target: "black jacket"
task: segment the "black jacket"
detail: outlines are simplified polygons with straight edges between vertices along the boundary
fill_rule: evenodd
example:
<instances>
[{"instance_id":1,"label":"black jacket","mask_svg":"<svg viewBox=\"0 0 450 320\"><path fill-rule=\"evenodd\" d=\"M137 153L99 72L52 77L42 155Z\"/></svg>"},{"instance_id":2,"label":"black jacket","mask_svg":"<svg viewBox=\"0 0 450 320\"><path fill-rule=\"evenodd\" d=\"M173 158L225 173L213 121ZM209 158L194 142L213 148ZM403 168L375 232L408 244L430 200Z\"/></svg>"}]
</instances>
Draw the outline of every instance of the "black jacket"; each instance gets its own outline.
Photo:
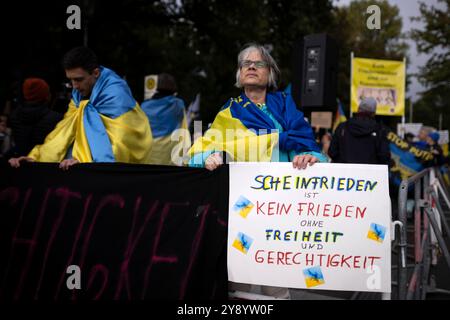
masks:
<instances>
[{"instance_id":1,"label":"black jacket","mask_svg":"<svg viewBox=\"0 0 450 320\"><path fill-rule=\"evenodd\" d=\"M388 131L372 118L364 117L351 118L346 122L339 125L336 130L333 136L328 153L334 163L343 163L378 164L385 164L390 165L391 161L389 143L386 137Z\"/></svg>"},{"instance_id":2,"label":"black jacket","mask_svg":"<svg viewBox=\"0 0 450 320\"><path fill-rule=\"evenodd\" d=\"M49 109L47 105L43 104L24 104L13 111L10 120L10 125L12 129L12 136L15 146L14 155L17 156L27 155L35 145L42 144L44 141L46 136L54 129L56 125L63 117L63 115Z\"/></svg>"}]
</instances>

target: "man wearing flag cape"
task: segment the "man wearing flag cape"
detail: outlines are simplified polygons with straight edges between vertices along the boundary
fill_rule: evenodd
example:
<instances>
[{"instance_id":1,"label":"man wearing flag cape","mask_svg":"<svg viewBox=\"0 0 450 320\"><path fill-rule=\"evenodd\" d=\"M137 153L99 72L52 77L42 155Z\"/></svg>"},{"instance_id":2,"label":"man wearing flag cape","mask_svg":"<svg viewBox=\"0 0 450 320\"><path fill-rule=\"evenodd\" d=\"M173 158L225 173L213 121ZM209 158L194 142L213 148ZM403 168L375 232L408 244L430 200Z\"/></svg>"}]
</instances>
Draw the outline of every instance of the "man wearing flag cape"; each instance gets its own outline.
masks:
<instances>
[{"instance_id":1,"label":"man wearing flag cape","mask_svg":"<svg viewBox=\"0 0 450 320\"><path fill-rule=\"evenodd\" d=\"M118 162L143 164L148 163L152 144L152 137L148 119L134 98L126 82L113 71L98 64L96 54L86 47L78 47L71 50L64 56L63 65L67 77L71 82L73 87L72 96L68 109L63 118L46 138L43 144L35 146L27 156L9 159L10 164L14 167L20 166L20 161L59 162L62 169L67 169L72 165L78 163L101 162Z\"/></svg>"},{"instance_id":2,"label":"man wearing flag cape","mask_svg":"<svg viewBox=\"0 0 450 320\"><path fill-rule=\"evenodd\" d=\"M320 153L320 149L314 138L313 129L305 120L302 112L298 110L290 94L283 92L276 92L278 79L280 74L278 66L266 48L257 44L249 44L238 54L238 67L236 75L236 86L244 90L238 98L232 98L223 106L210 127L201 138L197 139L189 151L188 165L214 170L224 162L223 153L234 161L275 162L292 162L294 167L300 169L319 161L327 163L327 158Z\"/></svg>"},{"instance_id":3,"label":"man wearing flag cape","mask_svg":"<svg viewBox=\"0 0 450 320\"><path fill-rule=\"evenodd\" d=\"M180 152L183 154L191 147L191 138L188 129L184 102L181 98L177 97L177 85L174 77L167 73L160 73L157 78L156 93L149 99L144 100L140 106L147 116L151 127L153 140L150 164L169 165L182 165L182 156Z\"/></svg>"}]
</instances>

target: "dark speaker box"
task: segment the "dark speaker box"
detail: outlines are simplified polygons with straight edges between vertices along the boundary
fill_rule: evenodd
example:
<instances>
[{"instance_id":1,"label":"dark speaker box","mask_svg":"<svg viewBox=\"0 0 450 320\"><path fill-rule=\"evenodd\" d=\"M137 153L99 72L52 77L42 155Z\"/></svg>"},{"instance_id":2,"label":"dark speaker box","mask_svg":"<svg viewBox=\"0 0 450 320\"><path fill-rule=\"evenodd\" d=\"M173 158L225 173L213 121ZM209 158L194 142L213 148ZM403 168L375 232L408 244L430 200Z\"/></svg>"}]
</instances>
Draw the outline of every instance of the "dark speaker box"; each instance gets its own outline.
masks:
<instances>
[{"instance_id":1,"label":"dark speaker box","mask_svg":"<svg viewBox=\"0 0 450 320\"><path fill-rule=\"evenodd\" d=\"M294 48L294 63L292 92L295 102L307 113L314 111L334 111L336 104L336 97L338 50L336 43L333 39L326 34L314 34L305 36L300 42L299 40Z\"/></svg>"}]
</instances>

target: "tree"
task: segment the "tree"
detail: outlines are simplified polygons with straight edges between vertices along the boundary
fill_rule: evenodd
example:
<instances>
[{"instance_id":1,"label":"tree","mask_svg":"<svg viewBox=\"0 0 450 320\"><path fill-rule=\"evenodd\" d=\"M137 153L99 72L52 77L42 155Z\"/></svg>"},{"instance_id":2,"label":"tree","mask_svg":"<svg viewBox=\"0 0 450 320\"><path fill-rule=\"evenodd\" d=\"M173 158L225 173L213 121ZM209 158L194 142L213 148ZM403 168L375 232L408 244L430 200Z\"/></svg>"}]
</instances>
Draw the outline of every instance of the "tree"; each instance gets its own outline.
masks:
<instances>
[{"instance_id":1,"label":"tree","mask_svg":"<svg viewBox=\"0 0 450 320\"><path fill-rule=\"evenodd\" d=\"M200 67L205 71L207 78L204 82L202 97L202 113L207 121L211 121L223 103L229 98L236 95L240 92L234 86L237 63L237 54L244 44L251 42L258 42L268 47L280 67L282 74L281 88L291 82L292 74L292 53L295 43L306 34L323 32L327 30L332 18L331 14L332 0L307 0L303 1L289 0L267 0L263 1L255 0L240 1L234 0L211 0L207 1L185 0L181 3L180 13L187 23L191 23L192 29L196 31L191 44L199 53Z\"/></svg>"},{"instance_id":2,"label":"tree","mask_svg":"<svg viewBox=\"0 0 450 320\"><path fill-rule=\"evenodd\" d=\"M111 6L104 0L98 0L95 4L90 26L90 43L100 57L104 57L105 62L126 77L136 97L142 99L143 85L143 75L151 73L168 72L173 74L177 80L180 94L188 102L200 91L202 95L201 111L204 122L211 122L223 104L231 97L238 96L239 90L234 87L238 52L247 42L257 42L267 46L278 63L282 72L281 89L291 81L292 73L292 51L296 41L306 34L324 32L332 19L332 0L309 0L305 1L287 0L249 0L245 1L231 0L170 0L149 2L141 0L133 0L123 1L121 6Z\"/></svg>"},{"instance_id":3,"label":"tree","mask_svg":"<svg viewBox=\"0 0 450 320\"><path fill-rule=\"evenodd\" d=\"M420 8L421 16L413 18L416 21L424 22L424 29L415 29L411 32L411 36L416 42L419 53L427 53L431 56L427 63L419 69L419 81L426 87L425 91L421 93L421 98L415 105L415 115L421 116L420 120L430 125L437 127L439 114L442 114L445 128L450 128L450 116L447 114L450 109L450 4L450 0L438 0L440 5L438 7L428 6L424 3L420 3Z\"/></svg>"},{"instance_id":4,"label":"tree","mask_svg":"<svg viewBox=\"0 0 450 320\"><path fill-rule=\"evenodd\" d=\"M84 36L88 34L88 46L96 52L102 65L109 67L126 78L135 97L140 103L143 98L144 75L165 72L173 74L177 81L180 95L188 104L199 91L202 97L201 113L205 123L212 121L222 105L226 100L239 94L239 90L234 87L238 52L247 42L257 42L269 47L282 72L281 89L292 80L292 52L297 40L308 34L326 32L332 21L332 0L160 0L122 0L119 6L105 0L90 1L82 0L59 0L57 5L46 8L39 3L33 3L29 8L23 0L13 2L14 10L0 12L5 42L11 45L6 52L8 58L4 63L10 75L21 69L25 75L36 74L35 69L43 69L45 78L51 80L53 89L65 79L60 63L63 54L73 47L83 45ZM73 4L79 5L81 9L82 30L67 30L66 25L66 7ZM7 78L2 74L0 81ZM22 8L30 9L21 13Z\"/></svg>"},{"instance_id":5,"label":"tree","mask_svg":"<svg viewBox=\"0 0 450 320\"><path fill-rule=\"evenodd\" d=\"M350 54L353 50L355 57L379 59L402 60L407 56L408 45L405 43L406 35L402 34L402 19L399 13L399 8L395 5L390 5L387 0L361 0L357 1L352 1L349 6L337 7L334 11L334 23L329 33L337 40L340 47L339 62L338 85L338 95L344 103L348 112L349 108L350 78ZM368 29L366 22L370 15L366 11L370 5L376 5L380 7L381 11L381 24L380 29ZM387 119L385 120L397 121L395 117L390 117L394 119Z\"/></svg>"}]
</instances>

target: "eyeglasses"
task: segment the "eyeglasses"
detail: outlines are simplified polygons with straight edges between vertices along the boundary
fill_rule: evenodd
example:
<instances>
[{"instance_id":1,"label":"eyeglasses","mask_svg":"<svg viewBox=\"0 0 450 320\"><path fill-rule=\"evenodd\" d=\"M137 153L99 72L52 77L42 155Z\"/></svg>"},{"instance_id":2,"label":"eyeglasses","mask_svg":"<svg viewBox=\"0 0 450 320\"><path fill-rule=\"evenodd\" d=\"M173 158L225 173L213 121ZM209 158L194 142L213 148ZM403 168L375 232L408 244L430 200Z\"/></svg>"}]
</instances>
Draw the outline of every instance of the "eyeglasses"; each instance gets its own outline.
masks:
<instances>
[{"instance_id":1,"label":"eyeglasses","mask_svg":"<svg viewBox=\"0 0 450 320\"><path fill-rule=\"evenodd\" d=\"M259 69L268 67L268 63L264 61L259 60L259 61L244 60L240 62L240 67L244 67L249 68L253 63L255 67Z\"/></svg>"}]
</instances>

